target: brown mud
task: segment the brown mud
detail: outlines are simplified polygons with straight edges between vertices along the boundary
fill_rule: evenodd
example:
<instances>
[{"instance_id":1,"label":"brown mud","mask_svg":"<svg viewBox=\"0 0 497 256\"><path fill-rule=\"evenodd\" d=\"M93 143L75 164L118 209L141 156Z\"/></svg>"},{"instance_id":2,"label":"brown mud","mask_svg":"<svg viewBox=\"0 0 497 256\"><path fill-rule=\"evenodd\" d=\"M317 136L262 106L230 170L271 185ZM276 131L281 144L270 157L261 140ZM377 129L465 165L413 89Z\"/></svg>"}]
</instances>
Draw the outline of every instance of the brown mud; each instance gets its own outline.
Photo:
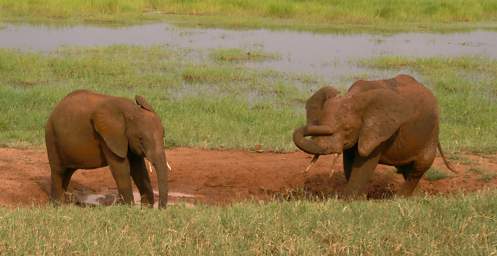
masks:
<instances>
[{"instance_id":1,"label":"brown mud","mask_svg":"<svg viewBox=\"0 0 497 256\"><path fill-rule=\"evenodd\" d=\"M329 175L331 167L331 156L322 156L306 176L303 172L312 157L301 152L283 153L208 150L187 148L167 149L167 155L173 170L169 178L170 202L184 201L192 203L224 204L244 200L271 200L275 198L288 198L294 196L311 196L334 197L337 191L344 187L345 183L341 161L337 161L333 175ZM22 206L43 205L47 203L50 184L50 171L45 151L41 149L26 149L0 148L0 206L13 207ZM457 174L451 173L444 165L440 156L435 160L434 167L441 173L445 173L447 177L437 180L432 180L425 175L416 189L415 195L444 195L460 192L472 192L484 189L497 188L497 155L460 154L449 160L458 172ZM74 175L69 189L72 195L92 197L111 198L116 194L116 186L108 169L102 168L93 170L78 170ZM368 187L368 198L390 198L403 182L402 176L396 173L393 167L379 165ZM155 172L151 177L156 188Z\"/></svg>"}]
</instances>

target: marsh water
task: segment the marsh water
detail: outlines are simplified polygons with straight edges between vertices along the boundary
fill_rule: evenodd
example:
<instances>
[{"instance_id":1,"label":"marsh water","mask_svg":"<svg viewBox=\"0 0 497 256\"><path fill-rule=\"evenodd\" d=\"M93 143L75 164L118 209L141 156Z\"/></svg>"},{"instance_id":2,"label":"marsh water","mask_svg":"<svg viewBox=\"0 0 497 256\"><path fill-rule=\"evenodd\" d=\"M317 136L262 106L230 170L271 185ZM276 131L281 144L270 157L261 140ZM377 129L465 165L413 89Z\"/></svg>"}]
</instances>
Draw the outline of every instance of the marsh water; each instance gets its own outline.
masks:
<instances>
[{"instance_id":1,"label":"marsh water","mask_svg":"<svg viewBox=\"0 0 497 256\"><path fill-rule=\"evenodd\" d=\"M279 55L280 59L256 62L249 62L244 65L256 68L268 68L273 70L318 76L331 80L336 80L344 76L365 71L353 63L359 59L390 55L423 57L440 56L484 56L497 59L497 32L479 30L467 32L438 34L434 33L401 33L389 35L373 34L320 34L308 32L260 30L241 30L180 28L164 23L158 23L116 28L89 26L85 25L64 27L5 24L0 30L0 48L14 48L22 50L49 52L63 46L106 46L116 44L138 45L142 46L161 45L183 48L203 50L207 52L212 49L223 48L239 48L247 50L259 50Z\"/></svg>"}]
</instances>

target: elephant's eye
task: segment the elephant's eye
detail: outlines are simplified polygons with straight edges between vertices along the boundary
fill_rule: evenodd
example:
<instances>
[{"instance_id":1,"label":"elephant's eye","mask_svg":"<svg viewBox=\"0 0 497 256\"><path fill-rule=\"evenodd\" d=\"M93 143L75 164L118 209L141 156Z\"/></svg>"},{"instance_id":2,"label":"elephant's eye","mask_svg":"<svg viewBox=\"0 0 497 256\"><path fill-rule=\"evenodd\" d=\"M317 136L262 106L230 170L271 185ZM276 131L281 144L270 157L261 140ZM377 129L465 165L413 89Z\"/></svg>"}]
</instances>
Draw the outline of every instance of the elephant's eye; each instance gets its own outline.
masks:
<instances>
[{"instance_id":1,"label":"elephant's eye","mask_svg":"<svg viewBox=\"0 0 497 256\"><path fill-rule=\"evenodd\" d=\"M139 142L143 147L144 143L143 137L139 137Z\"/></svg>"}]
</instances>

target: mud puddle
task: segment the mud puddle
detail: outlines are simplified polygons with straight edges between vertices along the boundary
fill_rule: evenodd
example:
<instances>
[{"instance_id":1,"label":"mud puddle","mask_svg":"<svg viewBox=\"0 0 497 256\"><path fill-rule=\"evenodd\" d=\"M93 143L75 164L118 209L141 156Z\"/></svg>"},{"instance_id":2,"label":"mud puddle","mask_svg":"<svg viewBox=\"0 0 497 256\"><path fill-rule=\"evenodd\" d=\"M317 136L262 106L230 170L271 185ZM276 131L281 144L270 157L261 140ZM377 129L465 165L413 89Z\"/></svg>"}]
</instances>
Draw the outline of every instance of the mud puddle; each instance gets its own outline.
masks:
<instances>
[{"instance_id":1,"label":"mud puddle","mask_svg":"<svg viewBox=\"0 0 497 256\"><path fill-rule=\"evenodd\" d=\"M63 46L105 46L119 44L147 46L154 45L166 45L183 48L202 50L225 48L255 49L278 54L280 59L244 64L250 67L259 68L270 68L278 71L313 75L336 81L352 74L368 71L353 64L357 59L388 55L425 57L438 56L471 56L476 55L497 58L497 32L479 30L467 32L440 34L434 33L402 33L390 35L366 34L319 34L308 32L257 30L240 30L180 28L164 23L158 23L117 28L86 26L59 27L5 24L4 28L0 30L0 48L12 48L48 52ZM204 59L208 53L203 54Z\"/></svg>"},{"instance_id":2,"label":"mud puddle","mask_svg":"<svg viewBox=\"0 0 497 256\"><path fill-rule=\"evenodd\" d=\"M119 199L119 195L117 190L109 190L103 191L99 193L95 193L91 191L74 190L71 192L66 194L70 201L76 204L84 206L107 206L112 205L117 203ZM202 196L178 192L168 192L168 205L174 205L179 203L183 204L188 207L194 207L193 202ZM140 206L141 198L140 193L134 190L133 195L134 199L134 203L136 206ZM158 199L159 195L157 191L154 190L154 194L155 202L153 207L158 209Z\"/></svg>"}]
</instances>

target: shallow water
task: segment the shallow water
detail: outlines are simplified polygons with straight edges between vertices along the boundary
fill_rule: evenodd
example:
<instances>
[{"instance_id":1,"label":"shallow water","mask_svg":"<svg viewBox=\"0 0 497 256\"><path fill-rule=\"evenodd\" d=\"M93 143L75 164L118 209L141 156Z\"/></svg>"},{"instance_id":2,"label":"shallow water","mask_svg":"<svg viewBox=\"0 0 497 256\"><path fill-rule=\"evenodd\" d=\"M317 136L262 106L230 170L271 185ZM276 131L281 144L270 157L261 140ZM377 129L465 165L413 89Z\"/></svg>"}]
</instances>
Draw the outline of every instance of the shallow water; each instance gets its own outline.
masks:
<instances>
[{"instance_id":1,"label":"shallow water","mask_svg":"<svg viewBox=\"0 0 497 256\"><path fill-rule=\"evenodd\" d=\"M74 191L73 193L74 201L79 204L84 205L94 205L92 206L101 205L111 205L116 203L118 199L118 193L115 189L98 194L87 191ZM168 205L172 205L176 204L179 200L184 199L193 199L197 198L197 196L180 192L169 192L168 195L169 199L172 199L173 201L169 200ZM140 195L137 191L133 192L134 200L135 205L140 205ZM159 194L157 191L154 191L154 195L157 199ZM193 204L186 202L181 202L189 206L193 206ZM156 200L154 207L157 208L159 202Z\"/></svg>"},{"instance_id":2,"label":"shallow water","mask_svg":"<svg viewBox=\"0 0 497 256\"><path fill-rule=\"evenodd\" d=\"M344 76L365 71L352 63L359 59L387 55L427 57L434 56L456 56L479 55L497 59L497 32L487 31L478 31L443 34L427 33L402 33L391 35L349 34L345 35L333 34L318 34L307 32L259 30L248 30L240 31L220 29L209 29L179 28L163 23L159 23L119 28L110 28L86 26L60 27L21 25L6 24L4 28L0 30L0 48L12 48L48 52L63 46L105 46L115 44L123 44L147 46L152 45L166 45L177 47L205 50L220 48L240 48L249 50L256 49L279 54L281 59L259 62L253 62L245 64L250 67L261 68L268 68L280 71L298 73L321 76L326 79L337 80Z\"/></svg>"}]
</instances>

